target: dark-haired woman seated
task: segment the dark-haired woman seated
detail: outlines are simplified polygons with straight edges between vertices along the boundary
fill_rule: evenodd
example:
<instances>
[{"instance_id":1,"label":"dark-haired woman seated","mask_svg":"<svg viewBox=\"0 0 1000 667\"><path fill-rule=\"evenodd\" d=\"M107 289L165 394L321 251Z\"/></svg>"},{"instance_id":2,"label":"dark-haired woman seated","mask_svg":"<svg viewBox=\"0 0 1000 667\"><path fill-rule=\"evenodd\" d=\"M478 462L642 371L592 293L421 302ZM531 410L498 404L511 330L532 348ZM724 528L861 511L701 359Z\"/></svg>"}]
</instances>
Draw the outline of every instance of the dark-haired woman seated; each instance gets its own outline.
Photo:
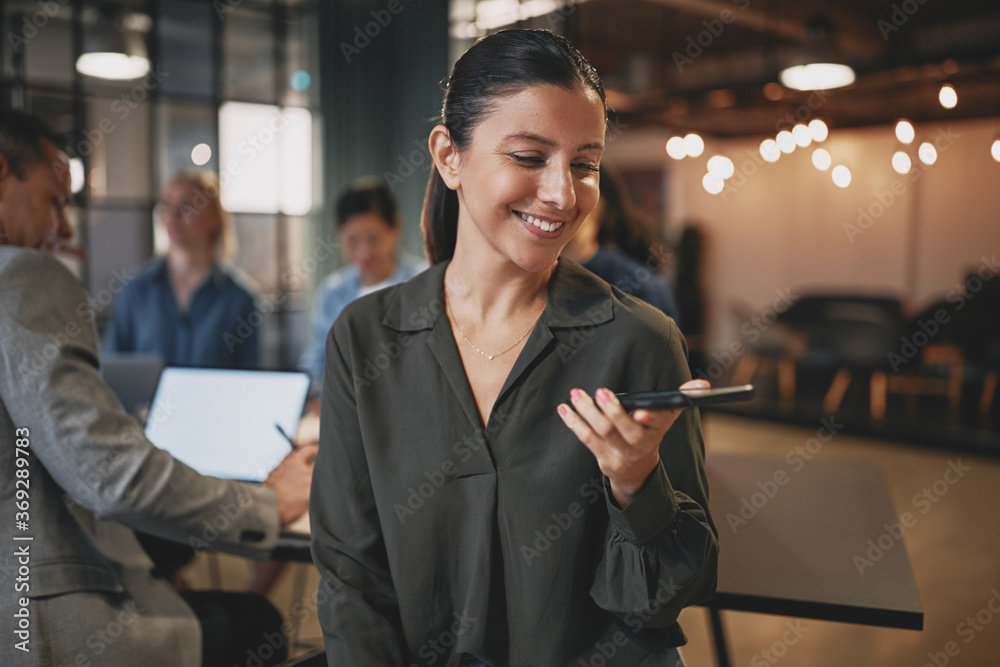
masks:
<instances>
[{"instance_id":1,"label":"dark-haired woman seated","mask_svg":"<svg viewBox=\"0 0 1000 667\"><path fill-rule=\"evenodd\" d=\"M697 411L623 411L614 393L707 385L689 378L683 338L674 323L656 309L612 287L559 254L596 203L607 116L603 86L595 71L565 39L540 31L510 30L481 39L457 62L447 85L441 119L428 138L434 163L422 221L431 268L407 282L347 305L328 337L322 403L322 428L311 502L314 560L322 573L319 613L330 665L678 665L685 638L676 620L681 609L710 599L716 580L718 538L708 512L703 443Z\"/></svg>"}]
</instances>

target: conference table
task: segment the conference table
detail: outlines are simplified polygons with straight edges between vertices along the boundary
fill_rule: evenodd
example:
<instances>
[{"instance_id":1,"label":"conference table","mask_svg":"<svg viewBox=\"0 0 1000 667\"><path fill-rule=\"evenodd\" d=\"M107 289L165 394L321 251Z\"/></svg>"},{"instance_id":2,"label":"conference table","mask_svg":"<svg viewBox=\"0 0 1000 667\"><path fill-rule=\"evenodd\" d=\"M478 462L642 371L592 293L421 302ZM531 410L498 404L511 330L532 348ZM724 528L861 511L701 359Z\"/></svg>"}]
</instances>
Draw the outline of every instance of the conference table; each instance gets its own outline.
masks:
<instances>
[{"instance_id":1,"label":"conference table","mask_svg":"<svg viewBox=\"0 0 1000 667\"><path fill-rule=\"evenodd\" d=\"M865 462L817 459L786 462L783 458L709 452L706 462L710 493L710 509L719 532L720 546L718 587L714 598L706 605L710 612L718 667L730 667L721 609L915 630L923 629L923 611L904 543L906 527L900 524L879 465ZM289 535L280 540L274 559L309 562L308 537Z\"/></svg>"},{"instance_id":2,"label":"conference table","mask_svg":"<svg viewBox=\"0 0 1000 667\"><path fill-rule=\"evenodd\" d=\"M732 610L914 630L923 628L923 611L905 547L906 525L901 525L879 465L866 462L793 458L788 462L782 458L709 452L706 462L710 493L710 509L720 537L719 579L716 595L709 603L718 667L730 665L720 610Z\"/></svg>"}]
</instances>

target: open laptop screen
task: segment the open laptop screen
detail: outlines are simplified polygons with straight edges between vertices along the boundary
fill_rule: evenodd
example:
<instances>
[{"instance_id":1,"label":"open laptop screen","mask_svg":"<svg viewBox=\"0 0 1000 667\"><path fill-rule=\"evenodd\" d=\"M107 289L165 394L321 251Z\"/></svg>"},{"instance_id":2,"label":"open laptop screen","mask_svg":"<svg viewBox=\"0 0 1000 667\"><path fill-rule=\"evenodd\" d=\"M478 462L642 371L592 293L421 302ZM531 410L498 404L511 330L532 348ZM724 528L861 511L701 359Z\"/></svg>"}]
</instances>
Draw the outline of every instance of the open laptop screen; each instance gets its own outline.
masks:
<instances>
[{"instance_id":1,"label":"open laptop screen","mask_svg":"<svg viewBox=\"0 0 1000 667\"><path fill-rule=\"evenodd\" d=\"M152 443L204 475L247 481L262 481L290 450L290 445L277 430L276 423L294 438L310 381L305 373L291 372L179 368L163 369L146 424L146 434Z\"/></svg>"}]
</instances>

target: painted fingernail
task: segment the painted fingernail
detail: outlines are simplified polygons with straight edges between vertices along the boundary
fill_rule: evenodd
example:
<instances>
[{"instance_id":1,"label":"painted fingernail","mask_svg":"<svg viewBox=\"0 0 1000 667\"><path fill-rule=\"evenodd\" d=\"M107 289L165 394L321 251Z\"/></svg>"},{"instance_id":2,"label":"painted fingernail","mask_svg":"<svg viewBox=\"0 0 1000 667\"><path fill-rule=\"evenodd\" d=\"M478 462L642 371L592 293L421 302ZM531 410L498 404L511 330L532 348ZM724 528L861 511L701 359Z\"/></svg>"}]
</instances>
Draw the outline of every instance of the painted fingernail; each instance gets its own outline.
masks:
<instances>
[{"instance_id":1,"label":"painted fingernail","mask_svg":"<svg viewBox=\"0 0 1000 667\"><path fill-rule=\"evenodd\" d=\"M571 394L571 398L573 401L577 401L580 399L581 393L579 389L573 388L570 393Z\"/></svg>"},{"instance_id":2,"label":"painted fingernail","mask_svg":"<svg viewBox=\"0 0 1000 667\"><path fill-rule=\"evenodd\" d=\"M610 393L606 388L601 388L597 390L597 395L598 401L602 404L607 404L611 402L611 398Z\"/></svg>"},{"instance_id":3,"label":"painted fingernail","mask_svg":"<svg viewBox=\"0 0 1000 667\"><path fill-rule=\"evenodd\" d=\"M568 413L568 407L564 404L560 404L557 408L557 410L560 415L561 416L565 417Z\"/></svg>"}]
</instances>

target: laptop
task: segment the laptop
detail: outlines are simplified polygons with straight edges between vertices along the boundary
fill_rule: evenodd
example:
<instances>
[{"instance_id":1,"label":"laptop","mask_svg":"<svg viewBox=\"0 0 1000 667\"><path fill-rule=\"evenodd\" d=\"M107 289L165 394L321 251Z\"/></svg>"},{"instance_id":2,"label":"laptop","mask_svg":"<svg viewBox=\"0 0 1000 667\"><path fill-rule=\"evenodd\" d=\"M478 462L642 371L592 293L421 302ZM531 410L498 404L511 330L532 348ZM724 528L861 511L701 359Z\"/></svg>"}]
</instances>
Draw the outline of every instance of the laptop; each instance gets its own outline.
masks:
<instances>
[{"instance_id":1,"label":"laptop","mask_svg":"<svg viewBox=\"0 0 1000 667\"><path fill-rule=\"evenodd\" d=\"M146 437L155 445L204 475L241 481L262 482L290 451L291 445L277 427L294 438L309 386L307 373L296 372L166 367L161 374L145 426Z\"/></svg>"},{"instance_id":2,"label":"laptop","mask_svg":"<svg viewBox=\"0 0 1000 667\"><path fill-rule=\"evenodd\" d=\"M104 380L116 395L127 413L134 415L140 414L150 405L164 364L163 360L158 354L142 353L101 353L99 372Z\"/></svg>"}]
</instances>

